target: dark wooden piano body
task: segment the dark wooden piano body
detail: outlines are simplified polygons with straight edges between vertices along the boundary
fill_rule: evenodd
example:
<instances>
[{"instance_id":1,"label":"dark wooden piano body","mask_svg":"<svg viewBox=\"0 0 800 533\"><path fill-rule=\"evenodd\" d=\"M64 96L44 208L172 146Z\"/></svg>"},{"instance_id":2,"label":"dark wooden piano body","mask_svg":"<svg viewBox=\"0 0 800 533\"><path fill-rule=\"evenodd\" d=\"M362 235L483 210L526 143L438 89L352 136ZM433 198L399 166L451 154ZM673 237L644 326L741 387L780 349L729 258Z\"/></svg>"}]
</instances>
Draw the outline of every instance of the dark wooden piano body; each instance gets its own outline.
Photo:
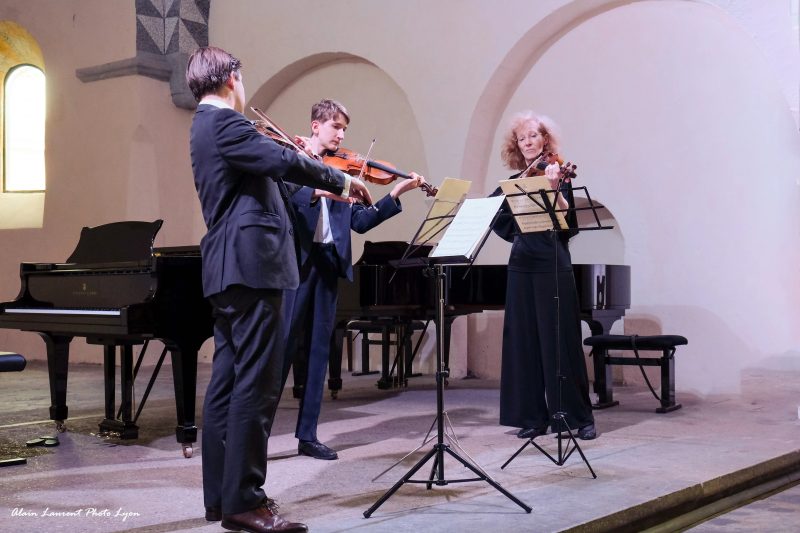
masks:
<instances>
[{"instance_id":1,"label":"dark wooden piano body","mask_svg":"<svg viewBox=\"0 0 800 533\"><path fill-rule=\"evenodd\" d=\"M211 307L202 295L200 247L152 248L153 241L162 221L155 222L122 222L84 229L77 247L66 263L23 263L20 268L21 290L16 300L0 304L0 327L37 332L46 343L51 399L50 416L62 430L68 415L66 400L70 341L75 337L85 337L88 343L104 346L105 400L105 419L100 424L100 432L116 432L123 438L137 438L138 429L132 416L133 366L132 347L153 339L161 340L171 356L177 415L176 439L184 445L184 452L191 456L191 444L196 441L195 413L197 354L202 343L212 335ZM115 364L117 347L120 347L121 419L115 414Z\"/></svg>"},{"instance_id":2,"label":"dark wooden piano body","mask_svg":"<svg viewBox=\"0 0 800 533\"><path fill-rule=\"evenodd\" d=\"M400 258L407 245L401 242L366 242L363 255L354 266L354 283L341 282L339 288L339 301L336 320L337 328L332 342L331 351L329 387L333 392L341 388L341 366L343 333L352 321L379 321L398 325L394 332L400 336L408 332L407 325L416 320L433 320L433 287L430 279L424 276L422 267L394 269L388 262ZM630 307L630 267L626 265L576 264L573 267L579 296L581 319L588 324L593 335L607 333L615 321L623 316ZM505 303L507 266L503 265L474 265L469 269L465 266L446 267L446 320L444 325L445 363L449 362L450 325L456 317L481 311L504 309ZM384 356L382 374L378 384L379 388L386 388L395 381ZM406 371L410 371L410 365L406 364Z\"/></svg>"}]
</instances>

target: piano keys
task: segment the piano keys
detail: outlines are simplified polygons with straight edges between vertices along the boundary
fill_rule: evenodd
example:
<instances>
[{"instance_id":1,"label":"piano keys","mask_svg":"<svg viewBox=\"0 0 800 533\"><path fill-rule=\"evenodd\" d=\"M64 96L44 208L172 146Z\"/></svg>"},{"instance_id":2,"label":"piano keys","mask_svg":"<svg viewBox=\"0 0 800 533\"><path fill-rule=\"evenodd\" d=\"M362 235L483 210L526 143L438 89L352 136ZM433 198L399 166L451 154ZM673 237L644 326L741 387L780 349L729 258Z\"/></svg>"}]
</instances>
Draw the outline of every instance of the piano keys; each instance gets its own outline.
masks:
<instances>
[{"instance_id":1,"label":"piano keys","mask_svg":"<svg viewBox=\"0 0 800 533\"><path fill-rule=\"evenodd\" d=\"M0 304L0 327L39 333L46 345L51 398L50 417L62 431L69 414L66 399L70 342L75 337L85 337L89 344L103 345L104 350L105 418L100 424L100 432L116 432L123 438L138 438L138 427L132 414L133 396L133 347L155 339L162 341L171 357L177 416L176 437L187 457L191 456L196 436L195 413L197 354L202 343L212 335L213 322L210 306L202 294L200 247L153 248L153 240L163 221L151 222L119 222L82 230L76 249L65 263L23 263L20 268L21 290L16 300ZM115 363L117 346L120 350L121 386L120 420L115 412Z\"/></svg>"}]
</instances>

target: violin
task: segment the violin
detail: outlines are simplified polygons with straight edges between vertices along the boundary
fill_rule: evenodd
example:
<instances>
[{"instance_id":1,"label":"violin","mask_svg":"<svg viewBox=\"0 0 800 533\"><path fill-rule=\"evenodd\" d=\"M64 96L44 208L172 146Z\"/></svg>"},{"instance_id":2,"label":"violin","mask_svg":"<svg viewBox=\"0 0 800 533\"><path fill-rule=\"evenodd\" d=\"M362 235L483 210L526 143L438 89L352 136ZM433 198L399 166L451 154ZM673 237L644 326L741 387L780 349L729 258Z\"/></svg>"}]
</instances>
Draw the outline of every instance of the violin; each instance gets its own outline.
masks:
<instances>
[{"instance_id":1,"label":"violin","mask_svg":"<svg viewBox=\"0 0 800 533\"><path fill-rule=\"evenodd\" d=\"M398 177L410 179L409 175L393 168L391 164L386 162L372 161L352 151L340 147L335 154L325 156L321 159L323 163L350 175L362 177L367 181L380 184L389 184ZM261 120L251 122L258 131L264 135L269 137L283 146L292 148L306 155L305 148L296 142L261 110L255 107L250 108ZM438 189L425 183L420 186L428 196L434 196L438 193Z\"/></svg>"},{"instance_id":2,"label":"violin","mask_svg":"<svg viewBox=\"0 0 800 533\"><path fill-rule=\"evenodd\" d=\"M391 183L397 178L411 179L410 175L394 168L392 164L384 161L371 160L351 150L340 147L336 152L323 156L324 163L350 175L358 176L369 182L384 185ZM424 182L419 187L424 190L427 196L434 196L438 193L438 189Z\"/></svg>"},{"instance_id":3,"label":"violin","mask_svg":"<svg viewBox=\"0 0 800 533\"><path fill-rule=\"evenodd\" d=\"M558 164L560 168L560 180L567 181L576 178L576 173L577 165L570 162L565 163L558 155L551 152L543 152L535 158L520 175L520 177L538 176L543 175L546 168L552 164Z\"/></svg>"}]
</instances>

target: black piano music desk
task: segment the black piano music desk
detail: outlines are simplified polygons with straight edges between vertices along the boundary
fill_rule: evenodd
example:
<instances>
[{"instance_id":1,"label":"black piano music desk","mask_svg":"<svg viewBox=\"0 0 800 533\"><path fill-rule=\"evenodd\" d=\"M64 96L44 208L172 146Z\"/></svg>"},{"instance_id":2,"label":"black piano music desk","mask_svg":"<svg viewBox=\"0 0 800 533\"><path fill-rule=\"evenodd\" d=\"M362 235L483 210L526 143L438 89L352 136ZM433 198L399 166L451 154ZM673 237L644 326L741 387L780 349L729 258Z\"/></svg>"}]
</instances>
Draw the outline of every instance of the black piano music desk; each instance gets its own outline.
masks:
<instances>
[{"instance_id":1,"label":"black piano music desk","mask_svg":"<svg viewBox=\"0 0 800 533\"><path fill-rule=\"evenodd\" d=\"M335 398L342 386L341 373L343 334L353 320L367 333L364 324L375 321L375 330L380 330L381 325L392 324L399 331L407 331L416 321L433 319L433 288L419 268L404 268L396 271L389 264L389 260L400 257L407 244L398 242L378 243L366 242L363 256L354 264L354 283L340 282L339 289L336 328L331 346L328 386ZM623 316L630 307L630 265L574 264L573 268L578 292L581 319L587 323L593 335L608 334L614 322ZM457 316L490 310L504 309L505 302L507 267L503 265L474 265L470 268L462 266L446 268L446 322L443 333L445 338L445 366L449 367L449 348L450 326ZM393 383L405 383L404 376L392 379L387 355L389 347L383 346L383 366L378 384L378 388L388 388ZM405 362L405 370L410 372L411 360ZM398 347L398 353L403 354L403 344ZM384 334L383 338L386 343L389 336Z\"/></svg>"}]
</instances>

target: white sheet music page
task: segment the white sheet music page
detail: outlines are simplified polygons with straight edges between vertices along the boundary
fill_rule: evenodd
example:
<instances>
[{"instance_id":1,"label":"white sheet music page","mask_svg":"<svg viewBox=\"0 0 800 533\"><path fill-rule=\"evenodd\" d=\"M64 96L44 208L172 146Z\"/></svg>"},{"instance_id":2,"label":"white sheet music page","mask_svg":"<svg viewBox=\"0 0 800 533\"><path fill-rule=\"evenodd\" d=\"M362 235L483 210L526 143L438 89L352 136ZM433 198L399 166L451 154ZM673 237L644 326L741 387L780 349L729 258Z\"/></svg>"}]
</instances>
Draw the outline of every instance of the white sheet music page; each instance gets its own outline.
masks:
<instances>
[{"instance_id":1,"label":"white sheet music page","mask_svg":"<svg viewBox=\"0 0 800 533\"><path fill-rule=\"evenodd\" d=\"M491 223L505 198L501 195L496 197L472 199L465 200L436 247L429 257L447 257L462 258L466 260L470 260L481 242L491 228Z\"/></svg>"}]
</instances>

